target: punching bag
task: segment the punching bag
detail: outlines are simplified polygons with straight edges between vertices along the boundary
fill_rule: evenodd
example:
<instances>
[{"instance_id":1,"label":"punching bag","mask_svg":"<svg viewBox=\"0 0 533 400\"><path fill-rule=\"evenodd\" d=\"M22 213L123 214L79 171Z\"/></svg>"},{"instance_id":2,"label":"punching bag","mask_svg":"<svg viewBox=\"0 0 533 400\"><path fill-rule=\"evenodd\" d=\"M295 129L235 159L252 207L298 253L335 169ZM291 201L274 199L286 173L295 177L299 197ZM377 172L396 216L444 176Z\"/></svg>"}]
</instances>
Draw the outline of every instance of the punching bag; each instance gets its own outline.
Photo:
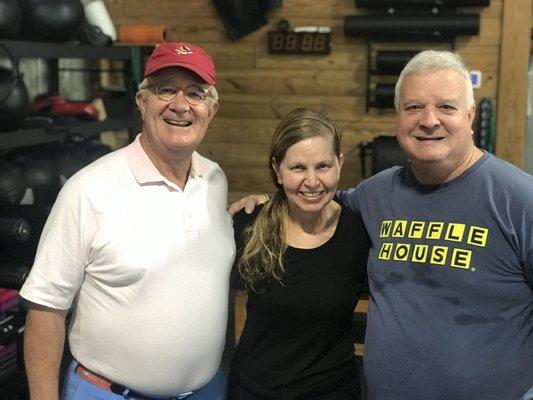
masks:
<instances>
[{"instance_id":1,"label":"punching bag","mask_svg":"<svg viewBox=\"0 0 533 400\"><path fill-rule=\"evenodd\" d=\"M3 50L11 60L12 66L11 70L0 66L0 131L10 131L15 130L21 126L25 120L29 112L29 98L27 89L23 81L22 77L18 72L17 64L5 46L0 43L0 51Z\"/></svg>"}]
</instances>

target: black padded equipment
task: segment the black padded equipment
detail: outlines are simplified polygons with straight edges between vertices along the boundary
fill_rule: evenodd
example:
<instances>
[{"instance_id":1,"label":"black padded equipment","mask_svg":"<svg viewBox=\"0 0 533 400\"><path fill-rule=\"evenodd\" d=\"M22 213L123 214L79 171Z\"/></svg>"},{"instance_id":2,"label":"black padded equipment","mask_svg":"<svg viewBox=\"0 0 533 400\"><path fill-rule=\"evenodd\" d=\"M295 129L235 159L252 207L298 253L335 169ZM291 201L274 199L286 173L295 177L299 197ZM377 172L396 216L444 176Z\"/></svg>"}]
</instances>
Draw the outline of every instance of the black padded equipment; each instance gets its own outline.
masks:
<instances>
[{"instance_id":1,"label":"black padded equipment","mask_svg":"<svg viewBox=\"0 0 533 400\"><path fill-rule=\"evenodd\" d=\"M80 42L86 44L98 46L104 46L112 44L112 38L104 33L98 26L90 24L86 21L85 21L81 28L80 37Z\"/></svg>"},{"instance_id":2,"label":"black padded equipment","mask_svg":"<svg viewBox=\"0 0 533 400\"><path fill-rule=\"evenodd\" d=\"M374 95L375 99L375 106L379 107L388 108L393 108L394 104L395 84L385 83L378 83L376 86Z\"/></svg>"},{"instance_id":3,"label":"black padded equipment","mask_svg":"<svg viewBox=\"0 0 533 400\"><path fill-rule=\"evenodd\" d=\"M4 160L0 160L0 204L19 204L25 193L27 185L23 174L19 168L9 163Z\"/></svg>"},{"instance_id":4,"label":"black padded equipment","mask_svg":"<svg viewBox=\"0 0 533 400\"><path fill-rule=\"evenodd\" d=\"M81 29L85 16L83 6L79 0L21 0L23 12L23 33L25 38L31 40L55 42L65 42L73 39L77 37Z\"/></svg>"},{"instance_id":5,"label":"black padded equipment","mask_svg":"<svg viewBox=\"0 0 533 400\"><path fill-rule=\"evenodd\" d=\"M377 7L401 7L424 6L453 7L482 7L490 5L490 0L355 0L355 6L364 8Z\"/></svg>"},{"instance_id":6,"label":"black padded equipment","mask_svg":"<svg viewBox=\"0 0 533 400\"><path fill-rule=\"evenodd\" d=\"M59 171L55 162L52 158L53 154L47 154L47 147L29 150L24 149L6 156L10 163L20 168L24 175L28 187L32 189L34 200L33 204L42 205L51 205L55 200L60 188Z\"/></svg>"},{"instance_id":7,"label":"black padded equipment","mask_svg":"<svg viewBox=\"0 0 533 400\"><path fill-rule=\"evenodd\" d=\"M347 36L368 37L378 39L396 40L411 39L426 40L439 39L449 39L461 35L479 35L480 17L478 14L456 14L452 15L440 14L420 16L406 15L357 15L345 17L344 31Z\"/></svg>"},{"instance_id":8,"label":"black padded equipment","mask_svg":"<svg viewBox=\"0 0 533 400\"><path fill-rule=\"evenodd\" d=\"M379 50L376 54L376 69L378 73L385 74L399 74L411 58L419 52L417 50L409 51L383 50Z\"/></svg>"},{"instance_id":9,"label":"black padded equipment","mask_svg":"<svg viewBox=\"0 0 533 400\"><path fill-rule=\"evenodd\" d=\"M22 10L18 0L0 0L0 38L5 39L16 39L18 36L20 31L22 18Z\"/></svg>"},{"instance_id":10,"label":"black padded equipment","mask_svg":"<svg viewBox=\"0 0 533 400\"><path fill-rule=\"evenodd\" d=\"M407 157L400 147L395 136L376 136L372 142L372 161L371 163L372 175L386 169L397 165L402 166L410 165Z\"/></svg>"},{"instance_id":11,"label":"black padded equipment","mask_svg":"<svg viewBox=\"0 0 533 400\"><path fill-rule=\"evenodd\" d=\"M22 76L18 72L18 67L17 62L12 56L7 47L0 43L0 50L6 54L10 60L12 65L11 69L0 67L0 131L10 131L15 130L23 124L29 112L29 98L27 89L23 81Z\"/></svg>"},{"instance_id":12,"label":"black padded equipment","mask_svg":"<svg viewBox=\"0 0 533 400\"><path fill-rule=\"evenodd\" d=\"M0 239L2 242L6 241L10 241L23 242L27 240L29 236L30 232L30 228L28 223L24 219L20 218L12 218L0 217Z\"/></svg>"},{"instance_id":13,"label":"black padded equipment","mask_svg":"<svg viewBox=\"0 0 533 400\"><path fill-rule=\"evenodd\" d=\"M97 140L85 140L81 146L85 149L86 157L86 163L87 165L95 161L101 157L111 152L113 150L109 146L104 144Z\"/></svg>"},{"instance_id":14,"label":"black padded equipment","mask_svg":"<svg viewBox=\"0 0 533 400\"><path fill-rule=\"evenodd\" d=\"M87 165L86 154L85 149L74 143L67 143L58 148L54 152L54 159L58 168L61 186L69 178L82 168Z\"/></svg>"},{"instance_id":15,"label":"black padded equipment","mask_svg":"<svg viewBox=\"0 0 533 400\"><path fill-rule=\"evenodd\" d=\"M280 6L282 2L281 0L212 0L216 11L226 29L227 35L230 40L236 40L256 30L265 25L268 21L266 15L269 11Z\"/></svg>"}]
</instances>

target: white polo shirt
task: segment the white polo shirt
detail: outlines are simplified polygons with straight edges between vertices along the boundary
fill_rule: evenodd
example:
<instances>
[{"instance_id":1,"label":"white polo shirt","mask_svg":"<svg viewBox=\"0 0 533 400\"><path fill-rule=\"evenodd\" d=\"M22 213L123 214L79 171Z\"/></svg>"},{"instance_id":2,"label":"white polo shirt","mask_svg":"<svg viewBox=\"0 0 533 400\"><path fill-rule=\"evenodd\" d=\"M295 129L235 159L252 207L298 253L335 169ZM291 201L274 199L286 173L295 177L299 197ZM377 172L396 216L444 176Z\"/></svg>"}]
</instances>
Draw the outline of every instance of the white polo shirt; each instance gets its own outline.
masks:
<instances>
[{"instance_id":1,"label":"white polo shirt","mask_svg":"<svg viewBox=\"0 0 533 400\"><path fill-rule=\"evenodd\" d=\"M216 163L194 153L189 177L183 190L162 176L143 150L138 137L133 143L98 160L75 174L63 187L44 227L31 273L20 292L21 296L32 302L58 309L73 308L74 312L68 338L72 354L78 361L91 370L138 392L155 395L175 395L199 388L209 381L218 369L225 341L229 276L235 253L235 247L230 217L226 211L227 183L224 173Z\"/></svg>"}]
</instances>

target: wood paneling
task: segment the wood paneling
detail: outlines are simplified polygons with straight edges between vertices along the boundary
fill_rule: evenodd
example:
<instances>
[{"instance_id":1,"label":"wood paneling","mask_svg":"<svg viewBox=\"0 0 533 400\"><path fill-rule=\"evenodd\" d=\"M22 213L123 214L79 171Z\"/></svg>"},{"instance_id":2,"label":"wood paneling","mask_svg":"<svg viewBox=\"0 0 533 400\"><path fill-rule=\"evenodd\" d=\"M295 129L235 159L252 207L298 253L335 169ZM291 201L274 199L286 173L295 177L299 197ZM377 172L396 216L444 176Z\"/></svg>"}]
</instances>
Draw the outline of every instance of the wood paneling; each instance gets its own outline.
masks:
<instances>
[{"instance_id":1,"label":"wood paneling","mask_svg":"<svg viewBox=\"0 0 533 400\"><path fill-rule=\"evenodd\" d=\"M524 10L531 10L532 4L531 0L516 0L504 2L503 17L502 38L500 58L500 74L498 98L496 152L498 156L522 168L524 153L527 94L528 81L527 74L529 61L531 25L531 13Z\"/></svg>"},{"instance_id":2,"label":"wood paneling","mask_svg":"<svg viewBox=\"0 0 533 400\"><path fill-rule=\"evenodd\" d=\"M151 2L140 0L105 0L115 25L138 23L166 24L167 28L167 40L187 40L203 46L212 56L217 67L220 102L219 110L200 149L202 153L218 162L227 173L231 200L245 193L269 191L273 188L267 168L267 160L271 135L281 117L295 107L308 106L325 108L342 126L344 133L342 149L345 159L340 186L344 188L355 185L361 178L358 144L380 134L392 134L394 130L394 111L388 110L366 109L367 41L361 38L351 38L344 35L344 17L368 11L356 8L353 0L283 0L283 6L268 15L269 24L232 43L226 36L224 26L216 13L211 0L158 0ZM527 29L516 25L530 24L531 15L521 16L523 10L532 0L514 0L505 3L501 0L491 0L489 8L461 8L464 12L481 12L480 35L471 37L459 37L455 42L455 50L462 55L469 67L483 72L483 86L476 90L476 99L491 98L496 106L502 102L506 103L505 112L499 112L498 150L504 158L520 163L512 149L516 144L521 148L520 106L525 86L521 70L512 70L515 60L522 66L521 31ZM269 30L274 29L281 18L287 19L292 27L308 25L329 26L332 31L332 53L327 56L308 56L272 55L267 53L266 38ZM376 48L395 49L440 47L434 43L414 43L389 42L376 44ZM501 68L505 73L505 81L500 81ZM502 26L507 38L502 44ZM507 23L502 24L504 9ZM440 48L452 48L448 43Z\"/></svg>"}]
</instances>

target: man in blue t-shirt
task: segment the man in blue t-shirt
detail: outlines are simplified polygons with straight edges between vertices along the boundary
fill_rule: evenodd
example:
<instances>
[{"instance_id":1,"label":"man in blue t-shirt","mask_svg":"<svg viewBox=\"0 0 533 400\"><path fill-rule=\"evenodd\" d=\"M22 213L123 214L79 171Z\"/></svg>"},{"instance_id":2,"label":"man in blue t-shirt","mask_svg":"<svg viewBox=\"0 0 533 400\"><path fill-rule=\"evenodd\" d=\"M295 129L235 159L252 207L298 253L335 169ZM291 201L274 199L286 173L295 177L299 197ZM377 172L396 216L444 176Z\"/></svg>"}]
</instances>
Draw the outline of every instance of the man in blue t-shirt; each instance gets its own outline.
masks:
<instances>
[{"instance_id":1,"label":"man in blue t-shirt","mask_svg":"<svg viewBox=\"0 0 533 400\"><path fill-rule=\"evenodd\" d=\"M371 240L368 268L370 299L364 358L364 365L370 400L533 400L533 177L475 146L471 129L475 113L475 101L468 71L459 56L446 51L423 51L410 60L399 77L395 91L396 136L400 145L411 161L409 167L393 167L365 180L355 188L339 194L340 199L355 211L360 211ZM240 203L249 207L261 197L253 197Z\"/></svg>"},{"instance_id":2,"label":"man in blue t-shirt","mask_svg":"<svg viewBox=\"0 0 533 400\"><path fill-rule=\"evenodd\" d=\"M397 113L396 136L400 145L411 161L409 167L395 167L382 172L363 182L356 188L340 194L341 199L353 209L360 210L372 242L368 265L370 300L364 360L370 400L503 400L532 398L533 370L533 177L494 156L475 147L471 128L475 111L474 97L468 71L459 57L452 53L443 51L424 51L413 58L402 72L396 85L395 102Z\"/></svg>"}]
</instances>

